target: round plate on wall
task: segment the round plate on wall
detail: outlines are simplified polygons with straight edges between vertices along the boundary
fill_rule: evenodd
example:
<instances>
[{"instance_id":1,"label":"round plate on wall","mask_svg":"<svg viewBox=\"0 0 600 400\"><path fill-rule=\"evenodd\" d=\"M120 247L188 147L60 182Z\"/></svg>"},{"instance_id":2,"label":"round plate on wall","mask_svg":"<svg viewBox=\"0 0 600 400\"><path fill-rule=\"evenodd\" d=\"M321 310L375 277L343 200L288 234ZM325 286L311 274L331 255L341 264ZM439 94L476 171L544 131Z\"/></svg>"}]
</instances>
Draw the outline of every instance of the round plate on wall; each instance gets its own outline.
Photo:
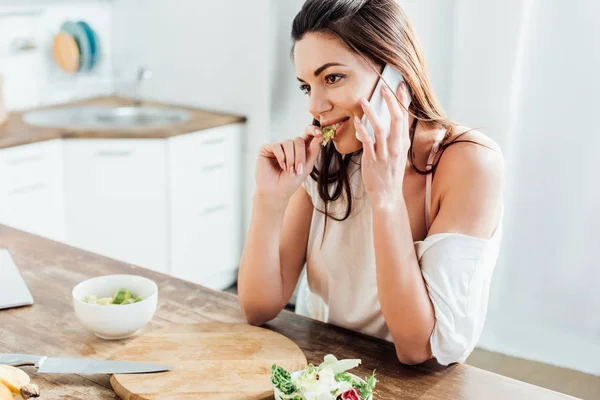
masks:
<instances>
[{"instance_id":1,"label":"round plate on wall","mask_svg":"<svg viewBox=\"0 0 600 400\"><path fill-rule=\"evenodd\" d=\"M71 21L67 21L61 25L60 30L69 34L74 38L76 42L79 47L80 57L79 63L79 67L78 71L89 71L92 59L91 54L91 46L86 32L84 28L80 25L76 23Z\"/></svg>"},{"instance_id":2,"label":"round plate on wall","mask_svg":"<svg viewBox=\"0 0 600 400\"><path fill-rule=\"evenodd\" d=\"M68 73L74 73L78 71L80 63L80 53L79 48L74 37L67 33L62 31L55 35L53 42L53 57L58 66L64 71Z\"/></svg>"},{"instance_id":3,"label":"round plate on wall","mask_svg":"<svg viewBox=\"0 0 600 400\"><path fill-rule=\"evenodd\" d=\"M85 31L87 39L89 43L90 47L90 57L89 70L93 69L97 63L100 52L98 36L96 34L89 24L84 21L78 21L77 24Z\"/></svg>"}]
</instances>

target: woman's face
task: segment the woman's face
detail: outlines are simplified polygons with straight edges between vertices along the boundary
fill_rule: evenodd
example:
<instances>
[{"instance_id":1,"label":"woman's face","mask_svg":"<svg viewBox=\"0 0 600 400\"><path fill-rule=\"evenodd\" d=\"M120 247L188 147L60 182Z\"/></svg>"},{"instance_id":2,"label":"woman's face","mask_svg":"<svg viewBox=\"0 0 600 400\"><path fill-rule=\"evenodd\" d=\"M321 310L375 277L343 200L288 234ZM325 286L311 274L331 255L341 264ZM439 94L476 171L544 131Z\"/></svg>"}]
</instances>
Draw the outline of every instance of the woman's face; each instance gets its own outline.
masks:
<instances>
[{"instance_id":1,"label":"woman's face","mask_svg":"<svg viewBox=\"0 0 600 400\"><path fill-rule=\"evenodd\" d=\"M342 122L336 132L333 140L337 151L343 154L348 154L360 149L363 145L355 136L356 131L353 120L353 116L363 117L363 112L359 102L363 98L369 99L379 76L376 71L380 69L375 67L359 55L349 50L344 43L332 34L318 33L308 33L300 40L296 42L294 50L295 67L300 87L309 97L309 111L315 119L319 121L322 128Z\"/></svg>"}]
</instances>

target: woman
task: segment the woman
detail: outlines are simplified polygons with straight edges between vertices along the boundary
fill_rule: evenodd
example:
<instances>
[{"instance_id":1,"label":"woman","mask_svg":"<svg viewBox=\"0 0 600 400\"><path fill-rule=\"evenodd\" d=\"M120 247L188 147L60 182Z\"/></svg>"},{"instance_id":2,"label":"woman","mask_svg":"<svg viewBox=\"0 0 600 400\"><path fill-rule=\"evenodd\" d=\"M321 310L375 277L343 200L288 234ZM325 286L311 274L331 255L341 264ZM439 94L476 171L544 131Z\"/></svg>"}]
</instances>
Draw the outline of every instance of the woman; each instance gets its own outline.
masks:
<instances>
[{"instance_id":1,"label":"woman","mask_svg":"<svg viewBox=\"0 0 600 400\"><path fill-rule=\"evenodd\" d=\"M298 294L310 317L392 341L400 362L413 365L434 357L442 364L464 361L477 343L485 317L491 276L500 245L502 211L503 157L497 145L483 134L450 121L435 98L413 27L395 0L308 0L292 23L293 57L301 90L309 96L309 110L315 121L299 138L263 145L258 158L252 219L239 270L239 300L248 323L260 325L276 317L291 298L305 263L309 290ZM392 116L391 127L382 126L368 102L385 65L391 65L403 74L406 83L382 93ZM322 147L321 128L338 128L332 141ZM360 120L365 113L375 129L375 141L367 133Z\"/></svg>"}]
</instances>

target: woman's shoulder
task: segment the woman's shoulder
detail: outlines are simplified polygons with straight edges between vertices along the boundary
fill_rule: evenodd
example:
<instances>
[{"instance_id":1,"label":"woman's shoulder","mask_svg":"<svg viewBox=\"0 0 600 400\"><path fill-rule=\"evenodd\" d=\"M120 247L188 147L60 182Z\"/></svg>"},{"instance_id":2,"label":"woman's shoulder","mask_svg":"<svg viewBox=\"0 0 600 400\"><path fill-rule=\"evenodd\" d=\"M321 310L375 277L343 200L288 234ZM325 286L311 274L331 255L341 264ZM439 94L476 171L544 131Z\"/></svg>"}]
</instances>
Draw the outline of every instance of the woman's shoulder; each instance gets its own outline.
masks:
<instances>
[{"instance_id":1,"label":"woman's shoulder","mask_svg":"<svg viewBox=\"0 0 600 400\"><path fill-rule=\"evenodd\" d=\"M503 190L504 176L504 158L500 147L496 142L480 131L463 126L455 126L450 139L451 143L440 152L435 174L434 185L442 198L451 191L459 191L460 196L468 196L467 191L479 198L492 196L493 197L500 196Z\"/></svg>"},{"instance_id":2,"label":"woman's shoulder","mask_svg":"<svg viewBox=\"0 0 600 400\"><path fill-rule=\"evenodd\" d=\"M499 146L491 139L477 130L471 130L467 127L457 126L452 136L454 143L445 148L439 157L433 182L433 189L434 197L439 205L439 212L436 217L437 225L432 226L433 232L456 232L480 238L489 238L496 228L502 211L504 176L504 160Z\"/></svg>"},{"instance_id":3,"label":"woman's shoulder","mask_svg":"<svg viewBox=\"0 0 600 400\"><path fill-rule=\"evenodd\" d=\"M489 148L494 151L501 152L500 146L493 140L484 133L476 129L468 127L461 125L454 125L452 131L451 140L465 141L469 141L474 142L479 145L482 145Z\"/></svg>"},{"instance_id":4,"label":"woman's shoulder","mask_svg":"<svg viewBox=\"0 0 600 400\"><path fill-rule=\"evenodd\" d=\"M504 169L504 158L500 146L492 139L480 131L463 126L457 124L453 129L448 145L440 155L437 170L437 175L443 176L448 179L463 179L473 175L487 176L493 178L503 175Z\"/></svg>"}]
</instances>

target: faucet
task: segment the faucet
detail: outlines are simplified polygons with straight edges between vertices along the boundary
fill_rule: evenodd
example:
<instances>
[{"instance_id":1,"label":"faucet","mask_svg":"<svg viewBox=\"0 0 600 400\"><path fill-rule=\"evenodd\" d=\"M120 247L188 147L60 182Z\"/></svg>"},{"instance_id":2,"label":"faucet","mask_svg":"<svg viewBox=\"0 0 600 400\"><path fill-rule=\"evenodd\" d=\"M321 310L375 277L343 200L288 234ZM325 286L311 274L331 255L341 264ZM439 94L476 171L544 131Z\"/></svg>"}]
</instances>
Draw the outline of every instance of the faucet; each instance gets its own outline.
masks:
<instances>
[{"instance_id":1,"label":"faucet","mask_svg":"<svg viewBox=\"0 0 600 400\"><path fill-rule=\"evenodd\" d=\"M150 79L152 76L152 72L148 69L144 67L139 67L134 85L134 106L139 107L141 104L140 92L140 88L142 81Z\"/></svg>"}]
</instances>

